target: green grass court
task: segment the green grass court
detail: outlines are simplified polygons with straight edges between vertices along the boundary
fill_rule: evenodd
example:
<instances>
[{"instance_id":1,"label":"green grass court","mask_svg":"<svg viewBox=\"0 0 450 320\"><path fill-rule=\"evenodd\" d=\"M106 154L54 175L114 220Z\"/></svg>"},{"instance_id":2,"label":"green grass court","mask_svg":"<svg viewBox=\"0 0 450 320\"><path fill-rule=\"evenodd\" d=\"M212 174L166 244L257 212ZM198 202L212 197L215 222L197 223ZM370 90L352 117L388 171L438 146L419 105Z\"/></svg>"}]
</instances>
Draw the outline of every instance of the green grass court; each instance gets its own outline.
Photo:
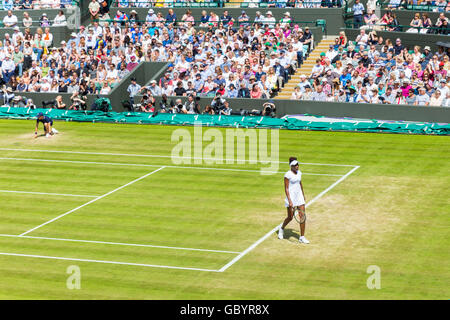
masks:
<instances>
[{"instance_id":1,"label":"green grass court","mask_svg":"<svg viewBox=\"0 0 450 320\"><path fill-rule=\"evenodd\" d=\"M300 246L298 225L292 222L286 227L285 240L279 240L272 230L285 218L283 176L288 169L287 163L280 163L279 172L271 175L260 175L261 164L242 163L226 164L174 164L170 157L174 144L170 134L180 127L55 122L55 127L62 133L50 139L32 137L35 121L0 120L0 298L5 299L448 299L450 291L449 252L450 203L448 195L450 171L449 138L436 136L288 131L279 131L279 162L286 162L291 154L299 157L308 207L307 236L312 244ZM81 271L81 289L69 290L66 285L67 266L78 265ZM381 270L381 290L369 290L366 285L369 265L377 265Z\"/></svg>"}]
</instances>

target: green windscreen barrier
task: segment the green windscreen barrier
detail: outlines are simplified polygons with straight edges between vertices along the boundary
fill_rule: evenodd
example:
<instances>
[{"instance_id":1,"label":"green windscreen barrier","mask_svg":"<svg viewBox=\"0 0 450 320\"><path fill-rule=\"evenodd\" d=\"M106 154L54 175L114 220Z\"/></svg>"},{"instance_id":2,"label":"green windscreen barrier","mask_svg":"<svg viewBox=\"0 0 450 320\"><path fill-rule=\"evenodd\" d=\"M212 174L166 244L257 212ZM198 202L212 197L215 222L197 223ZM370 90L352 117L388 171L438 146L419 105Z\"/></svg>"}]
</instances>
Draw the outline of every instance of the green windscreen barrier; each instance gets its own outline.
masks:
<instances>
[{"instance_id":1,"label":"green windscreen barrier","mask_svg":"<svg viewBox=\"0 0 450 320\"><path fill-rule=\"evenodd\" d=\"M416 134L423 134L446 135L450 135L450 124L392 121L368 120L361 121L357 119L342 121L326 121L329 119L319 116L313 116L315 121L308 121L292 118L276 118L257 116L236 116L206 115L174 114L160 113L153 117L153 113L127 112L119 113L115 112L87 111L81 111L50 109L35 109L4 107L0 107L0 118L13 119L35 119L37 113L42 112L55 120L89 122L127 123L134 124L190 125L199 124L203 126L213 126L243 128L274 128L294 130L346 131L367 132L382 132Z\"/></svg>"}]
</instances>

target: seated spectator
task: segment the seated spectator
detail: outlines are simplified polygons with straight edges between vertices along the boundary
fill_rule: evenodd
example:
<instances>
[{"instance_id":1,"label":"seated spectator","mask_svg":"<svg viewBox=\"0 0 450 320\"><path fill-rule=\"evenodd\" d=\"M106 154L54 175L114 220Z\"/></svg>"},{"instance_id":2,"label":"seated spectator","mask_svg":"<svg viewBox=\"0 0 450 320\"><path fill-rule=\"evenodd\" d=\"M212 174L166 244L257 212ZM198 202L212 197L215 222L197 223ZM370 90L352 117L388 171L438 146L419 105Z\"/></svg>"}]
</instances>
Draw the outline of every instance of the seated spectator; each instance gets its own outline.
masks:
<instances>
[{"instance_id":1,"label":"seated spectator","mask_svg":"<svg viewBox=\"0 0 450 320\"><path fill-rule=\"evenodd\" d=\"M419 93L416 97L415 105L424 106L428 106L430 103L430 97L426 92L426 91L425 87L420 87L419 89Z\"/></svg>"},{"instance_id":2,"label":"seated spectator","mask_svg":"<svg viewBox=\"0 0 450 320\"><path fill-rule=\"evenodd\" d=\"M28 27L27 28L32 26L33 22L31 17L29 16L28 12L24 12L23 15L22 23L24 27Z\"/></svg>"},{"instance_id":3,"label":"seated spectator","mask_svg":"<svg viewBox=\"0 0 450 320\"><path fill-rule=\"evenodd\" d=\"M420 29L420 33L424 34L429 33L431 33L431 29L428 29L433 26L432 22L427 13L423 13L422 16L421 20L423 29Z\"/></svg>"},{"instance_id":4,"label":"seated spectator","mask_svg":"<svg viewBox=\"0 0 450 320\"><path fill-rule=\"evenodd\" d=\"M40 18L39 21L40 26L43 27L49 27L51 25L46 13L43 13Z\"/></svg>"},{"instance_id":5,"label":"seated spectator","mask_svg":"<svg viewBox=\"0 0 450 320\"><path fill-rule=\"evenodd\" d=\"M300 100L302 97L302 93L300 89L300 86L296 86L294 89L294 90L291 95L291 100Z\"/></svg>"},{"instance_id":6,"label":"seated spectator","mask_svg":"<svg viewBox=\"0 0 450 320\"><path fill-rule=\"evenodd\" d=\"M366 14L363 16L365 25L360 27L362 28L361 29L379 29L377 26L380 20L378 16L376 15L374 10L368 10Z\"/></svg>"},{"instance_id":7,"label":"seated spectator","mask_svg":"<svg viewBox=\"0 0 450 320\"><path fill-rule=\"evenodd\" d=\"M8 10L7 14L3 19L3 23L5 27L13 27L17 25L18 24L18 20L17 16L13 14L11 10Z\"/></svg>"},{"instance_id":8,"label":"seated spectator","mask_svg":"<svg viewBox=\"0 0 450 320\"><path fill-rule=\"evenodd\" d=\"M214 109L209 105L207 105L202 113L202 114L206 114L211 115L215 114Z\"/></svg>"},{"instance_id":9,"label":"seated spectator","mask_svg":"<svg viewBox=\"0 0 450 320\"><path fill-rule=\"evenodd\" d=\"M399 8L401 3L402 3L402 0L390 0L388 4L388 8L391 9L397 9Z\"/></svg>"},{"instance_id":10,"label":"seated spectator","mask_svg":"<svg viewBox=\"0 0 450 320\"><path fill-rule=\"evenodd\" d=\"M406 32L411 33L418 33L419 31L419 27L421 27L423 26L421 18L419 13L416 13L410 23L410 26L413 28L409 28Z\"/></svg>"},{"instance_id":11,"label":"seated spectator","mask_svg":"<svg viewBox=\"0 0 450 320\"><path fill-rule=\"evenodd\" d=\"M53 26L67 26L67 23L66 18L64 12L65 11L60 10L56 16L53 22Z\"/></svg>"}]
</instances>

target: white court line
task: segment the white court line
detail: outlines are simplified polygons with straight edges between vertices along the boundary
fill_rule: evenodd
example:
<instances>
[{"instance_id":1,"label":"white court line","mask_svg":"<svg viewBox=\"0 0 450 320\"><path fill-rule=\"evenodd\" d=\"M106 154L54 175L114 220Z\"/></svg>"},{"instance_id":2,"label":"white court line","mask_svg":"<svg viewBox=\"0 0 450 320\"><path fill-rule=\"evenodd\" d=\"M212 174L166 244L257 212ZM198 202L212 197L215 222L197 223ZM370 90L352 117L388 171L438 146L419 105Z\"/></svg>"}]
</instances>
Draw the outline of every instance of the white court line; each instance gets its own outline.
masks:
<instances>
[{"instance_id":1,"label":"white court line","mask_svg":"<svg viewBox=\"0 0 450 320\"><path fill-rule=\"evenodd\" d=\"M271 230L242 252L219 270L219 272L224 272L230 267L251 251L275 232L281 227L282 223L281 223ZM304 206L307 207L315 202L321 198L325 194L332 189L337 185L344 180L356 170L360 167L357 165L347 173L320 193Z\"/></svg>"},{"instance_id":2,"label":"white court line","mask_svg":"<svg viewBox=\"0 0 450 320\"><path fill-rule=\"evenodd\" d=\"M80 164L89 164L106 165L127 166L150 167L161 167L161 165L140 164L118 163L96 162L86 161L64 160L43 159L21 158L16 158L0 157L0 160L30 161L47 162L71 163ZM174 166L166 165L163 167L170 168L183 168L187 169L210 170L226 171L247 172L256 172L260 173L262 171L260 170L240 169L220 168L197 167L187 166ZM302 174L309 175L332 176L341 177L344 175L328 174L316 173L302 172ZM281 173L278 171L265 171L265 173Z\"/></svg>"},{"instance_id":3,"label":"white court line","mask_svg":"<svg viewBox=\"0 0 450 320\"><path fill-rule=\"evenodd\" d=\"M80 164L88 164L107 165L126 166L149 167L161 167L161 165L122 163L95 162L89 161L62 160L44 159L22 158L0 157L0 160L30 161L49 162L71 163ZM256 172L260 173L262 170L241 169L219 168L200 167L186 166L175 166L165 165L165 167L170 168L183 168L187 169L210 170L226 171L247 172ZM342 175L332 174L313 173L305 172L301 173L307 175L312 175L333 176L342 177ZM264 171L267 173L281 173L278 171Z\"/></svg>"},{"instance_id":4,"label":"white court line","mask_svg":"<svg viewBox=\"0 0 450 320\"><path fill-rule=\"evenodd\" d=\"M79 197L90 197L94 198L98 197L97 195L93 196L94 195L84 195L66 194L52 193L34 192L22 191L4 190L0 190L0 193L11 193L28 194L47 195L60 196Z\"/></svg>"},{"instance_id":5,"label":"white court line","mask_svg":"<svg viewBox=\"0 0 450 320\"><path fill-rule=\"evenodd\" d=\"M98 260L84 259L74 258L58 257L50 256L34 255L28 254L8 253L0 252L0 255L9 256L14 256L25 257L36 258L51 259L71 261L90 262L110 264L123 265L135 266L146 267L163 268L174 269L191 270L195 271L218 272L220 272L217 270L186 267L167 266L163 265L154 265L150 264L132 263L112 261Z\"/></svg>"},{"instance_id":6,"label":"white court line","mask_svg":"<svg viewBox=\"0 0 450 320\"><path fill-rule=\"evenodd\" d=\"M246 159L240 160L236 159L210 158L186 157L174 156L170 155L153 155L131 154L111 153L91 152L71 151L49 150L23 149L7 148L0 148L0 150L9 151L32 152L62 153L73 154L103 155L121 156L138 157L166 158L187 159L197 160L218 161L226 161L255 162L268 162L265 160L254 160ZM334 164L317 163L313 163L299 162L301 164L315 165L322 166L336 166L351 167L355 167L354 165ZM275 163L279 163L286 164L290 162L276 161L272 161Z\"/></svg>"},{"instance_id":7,"label":"white court line","mask_svg":"<svg viewBox=\"0 0 450 320\"><path fill-rule=\"evenodd\" d=\"M60 241L75 242L92 243L99 244L116 245L129 246L142 247L159 248L166 249L183 250L194 251L211 252L220 253L239 254L240 252L220 250L204 249L193 248L179 247L164 246L154 245L138 244L128 243L110 242L90 240L67 239L61 238L42 237L34 236L22 236L16 235L0 234L0 237L16 237L33 239L50 240Z\"/></svg>"},{"instance_id":8,"label":"white court line","mask_svg":"<svg viewBox=\"0 0 450 320\"><path fill-rule=\"evenodd\" d=\"M41 227L57 220L77 210L86 206L107 196L130 185L147 177L161 170L166 167L163 166L158 169L151 172L126 184L109 192L94 199L80 206L56 217L42 224L23 233L18 236L23 236Z\"/></svg>"}]
</instances>

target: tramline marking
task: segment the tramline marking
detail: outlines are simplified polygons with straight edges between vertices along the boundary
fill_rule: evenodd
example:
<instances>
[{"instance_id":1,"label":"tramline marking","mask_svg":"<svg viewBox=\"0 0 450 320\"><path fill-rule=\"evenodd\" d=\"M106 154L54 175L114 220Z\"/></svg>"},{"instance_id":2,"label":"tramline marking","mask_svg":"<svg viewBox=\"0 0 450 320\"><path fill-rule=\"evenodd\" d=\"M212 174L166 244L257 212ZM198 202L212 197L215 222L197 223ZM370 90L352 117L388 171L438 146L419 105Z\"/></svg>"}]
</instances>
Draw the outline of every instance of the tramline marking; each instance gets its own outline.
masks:
<instances>
[{"instance_id":1,"label":"tramline marking","mask_svg":"<svg viewBox=\"0 0 450 320\"><path fill-rule=\"evenodd\" d=\"M36 258L51 259L71 261L90 262L110 264L123 265L135 266L146 267L163 268L174 269L191 270L195 271L218 272L218 270L197 268L185 267L170 266L160 265L145 264L137 263L122 262L114 261L96 260L88 259L72 258L60 257L50 256L36 255L26 254L10 253L0 252L0 255L9 256L14 256L25 257Z\"/></svg>"},{"instance_id":2,"label":"tramline marking","mask_svg":"<svg viewBox=\"0 0 450 320\"><path fill-rule=\"evenodd\" d=\"M282 223L281 223L271 230L251 245L219 270L220 273L225 271L234 264L251 251L255 248L261 243L269 237L281 227ZM341 182L343 181L350 175L360 167L356 166L327 188L321 192L306 204L305 207L307 207L315 202L321 198L325 194L332 189Z\"/></svg>"},{"instance_id":3,"label":"tramline marking","mask_svg":"<svg viewBox=\"0 0 450 320\"><path fill-rule=\"evenodd\" d=\"M28 161L51 162L67 163L84 164L112 165L121 166L126 166L149 167L161 167L161 165L141 164L118 163L98 162L85 161L65 160L42 159L22 158L18 158L0 157L0 160ZM247 172L260 172L260 170L241 169L221 168L198 167L188 166L176 166L166 165L163 167L172 168L183 168L187 169L210 170L226 171ZM302 174L309 175L331 176L342 177L343 175L332 174L316 173L302 172ZM266 173L280 173L282 172L276 171L266 171Z\"/></svg>"},{"instance_id":4,"label":"tramline marking","mask_svg":"<svg viewBox=\"0 0 450 320\"><path fill-rule=\"evenodd\" d=\"M105 197L132 184L145 178L165 168L164 166L158 169L153 171L130 182L111 191L103 195L99 196L92 200L67 212L56 217L44 223L25 232L19 235L19 236L23 236L42 227L63 217L79 209L84 207Z\"/></svg>"},{"instance_id":5,"label":"tramline marking","mask_svg":"<svg viewBox=\"0 0 450 320\"><path fill-rule=\"evenodd\" d=\"M79 197L90 197L95 198L99 196L95 195L84 195L66 194L53 193L35 192L24 191L6 190L0 190L0 193L10 193L29 194L45 195L60 196Z\"/></svg>"},{"instance_id":6,"label":"tramline marking","mask_svg":"<svg viewBox=\"0 0 450 320\"><path fill-rule=\"evenodd\" d=\"M244 159L240 160L238 159L216 158L206 158L190 157L186 157L167 155L161 155L139 154L133 154L111 153L94 152L72 151L50 150L24 149L8 148L0 148L0 150L9 151L32 152L58 153L75 154L101 155L125 156L132 157L140 157L163 158L190 159L195 160L221 161L231 161L231 160L239 162L259 162L257 163L267 162L267 161ZM355 165L337 164L314 163L300 162L298 163L302 164L324 166L336 166L351 167L355 167ZM273 161L276 163L286 164L290 162L277 161Z\"/></svg>"},{"instance_id":7,"label":"tramline marking","mask_svg":"<svg viewBox=\"0 0 450 320\"><path fill-rule=\"evenodd\" d=\"M125 243L90 240L69 239L59 238L46 237L32 236L28 236L24 235L24 236L4 234L0 234L0 237L16 237L34 239L49 240L60 241L75 242L90 243L112 245L131 246L167 249L182 250L193 251L212 252L219 253L240 254L240 252L232 251L220 250L204 249L194 248L180 247L166 246L143 244Z\"/></svg>"}]
</instances>

